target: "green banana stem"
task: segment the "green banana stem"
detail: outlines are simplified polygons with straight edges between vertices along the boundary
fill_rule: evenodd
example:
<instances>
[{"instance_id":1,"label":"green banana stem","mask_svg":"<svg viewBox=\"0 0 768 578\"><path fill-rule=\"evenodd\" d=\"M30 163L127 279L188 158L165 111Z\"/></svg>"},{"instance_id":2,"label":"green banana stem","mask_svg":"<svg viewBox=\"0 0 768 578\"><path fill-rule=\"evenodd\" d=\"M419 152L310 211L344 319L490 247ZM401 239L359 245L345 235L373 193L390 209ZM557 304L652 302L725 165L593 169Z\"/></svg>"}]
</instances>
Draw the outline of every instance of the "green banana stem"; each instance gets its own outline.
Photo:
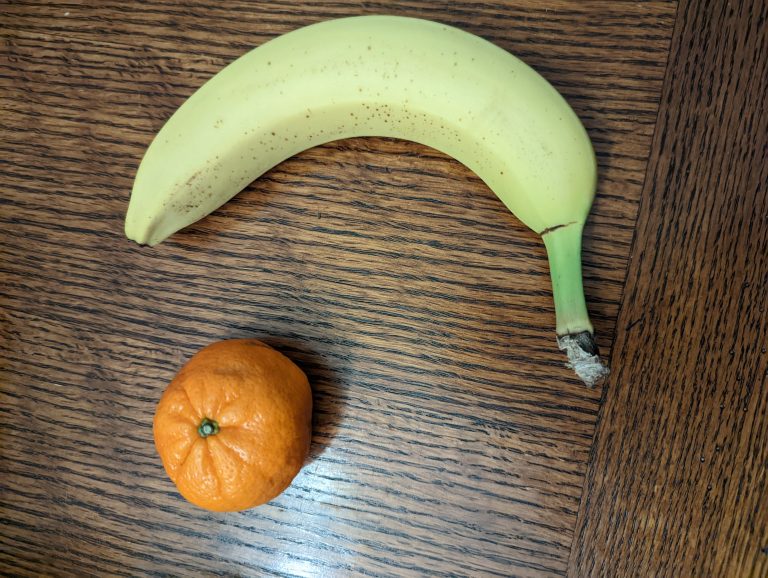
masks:
<instances>
[{"instance_id":1,"label":"green banana stem","mask_svg":"<svg viewBox=\"0 0 768 578\"><path fill-rule=\"evenodd\" d=\"M585 301L582 279L581 261L582 223L575 222L549 229L542 234L548 255L554 298L558 336L571 335L587 331L594 334L593 327L589 319Z\"/></svg>"},{"instance_id":2,"label":"green banana stem","mask_svg":"<svg viewBox=\"0 0 768 578\"><path fill-rule=\"evenodd\" d=\"M589 388L599 383L609 374L608 368L601 362L597 346L594 340L594 330L588 316L583 287L581 261L581 251L583 223L574 221L546 229L542 234L548 255L556 315L558 346L567 354L570 366Z\"/></svg>"}]
</instances>

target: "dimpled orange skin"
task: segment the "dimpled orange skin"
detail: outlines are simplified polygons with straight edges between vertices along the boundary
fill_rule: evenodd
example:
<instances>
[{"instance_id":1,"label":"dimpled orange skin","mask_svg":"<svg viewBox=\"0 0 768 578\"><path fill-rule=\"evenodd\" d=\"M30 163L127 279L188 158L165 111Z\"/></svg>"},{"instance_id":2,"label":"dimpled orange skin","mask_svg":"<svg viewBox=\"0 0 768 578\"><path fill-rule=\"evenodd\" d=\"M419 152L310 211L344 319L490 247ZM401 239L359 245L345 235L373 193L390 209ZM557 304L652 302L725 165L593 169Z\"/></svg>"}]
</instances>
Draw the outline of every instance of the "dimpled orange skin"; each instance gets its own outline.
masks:
<instances>
[{"instance_id":1,"label":"dimpled orange skin","mask_svg":"<svg viewBox=\"0 0 768 578\"><path fill-rule=\"evenodd\" d=\"M193 504L212 511L240 511L268 502L288 487L301 468L308 454L311 440L312 394L306 375L284 355L255 339L233 339L214 343L200 350L183 366L161 397L154 417L154 436L157 449L166 471L182 495Z\"/></svg>"}]
</instances>

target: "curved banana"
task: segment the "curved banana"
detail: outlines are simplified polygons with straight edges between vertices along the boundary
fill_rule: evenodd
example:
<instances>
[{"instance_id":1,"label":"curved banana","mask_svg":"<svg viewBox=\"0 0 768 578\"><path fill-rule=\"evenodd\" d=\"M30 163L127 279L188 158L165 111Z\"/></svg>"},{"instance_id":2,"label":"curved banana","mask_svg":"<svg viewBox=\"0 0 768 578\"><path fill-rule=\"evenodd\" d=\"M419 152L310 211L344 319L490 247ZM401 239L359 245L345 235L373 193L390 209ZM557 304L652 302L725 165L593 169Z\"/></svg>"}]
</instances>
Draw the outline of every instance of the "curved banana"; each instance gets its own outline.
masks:
<instances>
[{"instance_id":1,"label":"curved banana","mask_svg":"<svg viewBox=\"0 0 768 578\"><path fill-rule=\"evenodd\" d=\"M249 52L219 72L184 103L161 129L145 154L135 180L125 224L126 236L139 243L153 245L209 214L270 168L303 150L332 140L360 136L396 137L423 143L454 157L476 173L520 220L543 237L549 256L557 318L558 341L577 373L591 386L607 372L598 357L584 299L581 274L581 233L595 194L597 161L583 125L559 93L541 76L512 55L485 40L455 28L425 20L387 16L363 16L326 21L287 33Z\"/></svg>"}]
</instances>

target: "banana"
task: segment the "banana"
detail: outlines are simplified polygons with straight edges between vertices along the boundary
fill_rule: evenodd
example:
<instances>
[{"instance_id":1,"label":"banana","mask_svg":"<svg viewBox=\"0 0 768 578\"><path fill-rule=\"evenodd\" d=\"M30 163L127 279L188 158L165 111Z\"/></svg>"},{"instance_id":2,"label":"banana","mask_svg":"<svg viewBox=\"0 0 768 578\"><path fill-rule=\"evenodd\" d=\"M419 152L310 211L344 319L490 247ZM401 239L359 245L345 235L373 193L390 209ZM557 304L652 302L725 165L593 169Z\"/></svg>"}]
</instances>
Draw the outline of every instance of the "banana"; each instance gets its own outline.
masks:
<instances>
[{"instance_id":1,"label":"banana","mask_svg":"<svg viewBox=\"0 0 768 578\"><path fill-rule=\"evenodd\" d=\"M152 141L137 172L125 221L126 237L142 244L155 245L215 210L263 173L302 150L337 139L362 136L396 137L421 143L448 154L475 172L513 213L544 240L550 264L559 345L580 377L591 387L608 372L599 359L585 303L581 271L581 233L593 201L596 187L596 160L589 137L574 111L547 81L516 57L479 37L437 22L393 16L362 16L325 21L284 34L243 55L209 80L175 112Z\"/></svg>"}]
</instances>

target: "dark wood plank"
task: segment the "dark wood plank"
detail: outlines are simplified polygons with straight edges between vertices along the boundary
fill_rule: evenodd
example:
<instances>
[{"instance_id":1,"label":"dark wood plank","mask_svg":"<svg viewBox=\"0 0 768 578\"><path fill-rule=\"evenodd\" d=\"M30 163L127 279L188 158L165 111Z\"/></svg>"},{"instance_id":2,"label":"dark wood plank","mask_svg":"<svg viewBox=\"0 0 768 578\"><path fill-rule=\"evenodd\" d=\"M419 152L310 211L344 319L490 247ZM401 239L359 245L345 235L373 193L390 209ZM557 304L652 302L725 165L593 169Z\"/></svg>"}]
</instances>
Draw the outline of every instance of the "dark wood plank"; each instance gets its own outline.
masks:
<instances>
[{"instance_id":1,"label":"dark wood plank","mask_svg":"<svg viewBox=\"0 0 768 578\"><path fill-rule=\"evenodd\" d=\"M768 354L768 105L768 4L760 0L731 3L688 0L681 3L651 160L613 356L614 373L607 388L570 564L572 576L768 577Z\"/></svg>"},{"instance_id":2,"label":"dark wood plank","mask_svg":"<svg viewBox=\"0 0 768 578\"><path fill-rule=\"evenodd\" d=\"M396 576L446 572L462 575L564 576L601 395L573 379L553 341L554 317L543 244L512 217L472 173L441 154L411 143L379 139L347 140L308 151L276 168L220 211L155 249L135 247L122 236L122 221L136 167L147 144L170 113L225 63L276 34L326 18L362 12L387 12L438 19L482 35L525 58L560 88L586 123L600 157L600 193L585 239L586 287L601 347L610 351L676 9L674 2L559 2L357 3L226 2L109 2L87 6L63 3L16 3L0 6L0 131L0 301L0 396L0 440L0 568L14 574L100 574L359 575ZM151 419L160 393L183 361L209 341L234 336L264 337L308 371L316 398L316 421L312 459L286 493L267 506L237 515L209 515L182 501L164 474L152 444Z\"/></svg>"}]
</instances>

